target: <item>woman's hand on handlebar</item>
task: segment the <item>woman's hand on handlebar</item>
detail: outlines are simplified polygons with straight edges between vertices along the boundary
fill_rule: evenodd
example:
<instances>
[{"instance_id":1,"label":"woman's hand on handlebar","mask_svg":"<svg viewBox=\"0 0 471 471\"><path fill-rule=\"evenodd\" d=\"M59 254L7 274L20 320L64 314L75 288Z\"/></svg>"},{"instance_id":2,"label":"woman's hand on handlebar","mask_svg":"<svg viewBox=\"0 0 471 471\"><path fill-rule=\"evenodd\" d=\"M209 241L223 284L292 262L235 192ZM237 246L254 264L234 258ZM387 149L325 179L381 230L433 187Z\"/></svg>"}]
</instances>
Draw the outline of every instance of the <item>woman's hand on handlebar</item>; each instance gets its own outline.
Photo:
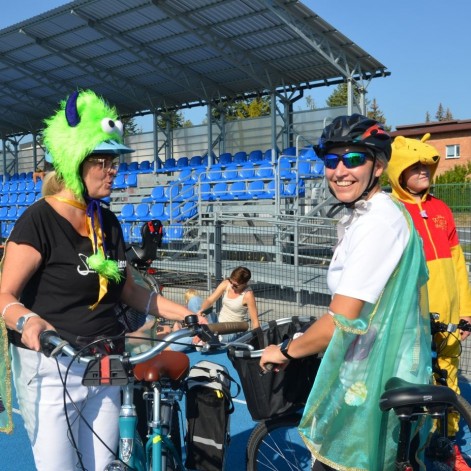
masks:
<instances>
[{"instance_id":1,"label":"woman's hand on handlebar","mask_svg":"<svg viewBox=\"0 0 471 471\"><path fill-rule=\"evenodd\" d=\"M460 337L461 341L463 341L467 339L471 333L470 331L460 330ZM461 317L460 320L463 320L471 324L471 317Z\"/></svg>"},{"instance_id":2,"label":"woman's hand on handlebar","mask_svg":"<svg viewBox=\"0 0 471 471\"><path fill-rule=\"evenodd\" d=\"M261 371L265 372L273 370L274 371L278 371L284 369L288 365L289 361L281 352L279 346L275 345L268 345L264 350L261 357L260 362ZM273 369L273 364L275 366Z\"/></svg>"},{"instance_id":3,"label":"woman's hand on handlebar","mask_svg":"<svg viewBox=\"0 0 471 471\"><path fill-rule=\"evenodd\" d=\"M21 338L21 342L27 347L35 351L41 351L41 347L39 337L42 332L48 330L55 330L53 326L48 322L42 318L37 316L29 318L25 326Z\"/></svg>"}]
</instances>

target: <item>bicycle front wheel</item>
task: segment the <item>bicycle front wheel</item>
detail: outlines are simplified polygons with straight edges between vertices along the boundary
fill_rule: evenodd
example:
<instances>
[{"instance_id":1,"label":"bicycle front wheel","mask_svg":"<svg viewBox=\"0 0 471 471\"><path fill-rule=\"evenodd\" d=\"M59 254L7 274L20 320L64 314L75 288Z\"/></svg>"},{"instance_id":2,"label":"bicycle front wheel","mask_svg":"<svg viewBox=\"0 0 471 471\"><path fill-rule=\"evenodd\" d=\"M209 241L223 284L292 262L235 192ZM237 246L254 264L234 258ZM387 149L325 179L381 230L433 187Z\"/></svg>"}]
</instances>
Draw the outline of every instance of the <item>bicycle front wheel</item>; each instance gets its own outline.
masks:
<instances>
[{"instance_id":1,"label":"bicycle front wheel","mask_svg":"<svg viewBox=\"0 0 471 471\"><path fill-rule=\"evenodd\" d=\"M249 438L247 446L247 471L261 471L265 470L280 471L309 471L311 468L311 454L304 444L297 428L301 418L301 414L293 414L265 421L258 424L252 432Z\"/></svg>"}]
</instances>

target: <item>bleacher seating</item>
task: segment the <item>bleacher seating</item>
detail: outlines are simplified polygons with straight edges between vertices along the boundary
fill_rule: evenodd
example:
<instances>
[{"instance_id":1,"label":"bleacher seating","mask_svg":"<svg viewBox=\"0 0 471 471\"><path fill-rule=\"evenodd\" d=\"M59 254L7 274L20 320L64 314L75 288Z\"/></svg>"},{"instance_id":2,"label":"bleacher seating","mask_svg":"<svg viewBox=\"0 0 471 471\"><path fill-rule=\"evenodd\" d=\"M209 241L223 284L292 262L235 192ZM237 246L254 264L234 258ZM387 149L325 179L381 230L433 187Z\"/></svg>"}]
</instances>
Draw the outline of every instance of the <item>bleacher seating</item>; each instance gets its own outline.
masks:
<instances>
[{"instance_id":1,"label":"bleacher seating","mask_svg":"<svg viewBox=\"0 0 471 471\"><path fill-rule=\"evenodd\" d=\"M322 177L324 172L323 163L316 155L312 146L307 146L299 150L299 156L296 156L296 148L289 147L280 152L276 149L276 155L281 155L274 166L271 161L272 150L268 149L264 151L257 149L250 152L226 152L214 159L214 164L208 168L208 157L197 155L190 157L168 158L154 174L154 161L144 160L140 162L121 162L112 188L116 193L111 199L111 203L120 201L116 213L122 225L126 242L134 240L139 236L133 229L149 219L159 219L167 224L185 223L198 215L199 205L210 204L225 205L234 201L241 201L246 206L257 200L260 204L272 205L276 194L276 182L279 182L279 194L285 201L307 195L305 181ZM33 181L30 173L13 173L10 178L0 182L0 219L2 237L10 231L13 223L22 212L41 196L42 180ZM144 186L148 191L144 193L140 182L144 174L147 182L152 178L156 186ZM179 228L170 239L178 239Z\"/></svg>"}]
</instances>

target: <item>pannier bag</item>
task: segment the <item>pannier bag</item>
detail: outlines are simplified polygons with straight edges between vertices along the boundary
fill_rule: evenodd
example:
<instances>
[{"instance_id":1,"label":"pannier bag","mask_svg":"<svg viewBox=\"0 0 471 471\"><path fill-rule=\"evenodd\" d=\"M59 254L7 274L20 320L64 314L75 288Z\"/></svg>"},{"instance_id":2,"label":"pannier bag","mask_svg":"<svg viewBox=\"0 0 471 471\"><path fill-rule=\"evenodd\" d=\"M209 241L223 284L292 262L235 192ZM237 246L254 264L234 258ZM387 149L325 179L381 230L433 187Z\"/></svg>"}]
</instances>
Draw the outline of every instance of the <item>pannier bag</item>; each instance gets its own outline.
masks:
<instances>
[{"instance_id":1,"label":"pannier bag","mask_svg":"<svg viewBox=\"0 0 471 471\"><path fill-rule=\"evenodd\" d=\"M286 369L276 372L268 372L262 376L259 362L263 349L270 344L280 344L287 338L299 335L315 321L315 317L299 317L295 317L279 319L262 325L237 339L237 343L243 343L253 346L255 350L248 350L233 345L228 350L227 354L239 376L249 411L254 421L264 420L288 413L304 405L311 390L321 359L316 355L290 361Z\"/></svg>"},{"instance_id":2,"label":"pannier bag","mask_svg":"<svg viewBox=\"0 0 471 471\"><path fill-rule=\"evenodd\" d=\"M237 391L234 397L240 392L240 385L230 376L226 367L209 361L200 361L191 368L186 382L186 404L187 434L186 438L187 454L185 465L188 469L206 471L221 471L224 466L225 449L229 439L229 429L230 415L234 410L231 392L231 382L237 386Z\"/></svg>"}]
</instances>

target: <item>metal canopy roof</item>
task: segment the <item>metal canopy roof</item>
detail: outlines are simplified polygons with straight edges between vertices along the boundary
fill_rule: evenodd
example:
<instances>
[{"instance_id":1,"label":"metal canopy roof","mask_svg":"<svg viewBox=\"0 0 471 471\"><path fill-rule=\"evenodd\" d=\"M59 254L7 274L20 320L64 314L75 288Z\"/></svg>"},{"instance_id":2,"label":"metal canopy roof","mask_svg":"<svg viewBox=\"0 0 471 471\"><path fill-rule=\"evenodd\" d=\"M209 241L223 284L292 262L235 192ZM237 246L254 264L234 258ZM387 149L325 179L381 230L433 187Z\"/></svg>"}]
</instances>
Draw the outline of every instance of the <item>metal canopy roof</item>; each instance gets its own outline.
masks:
<instances>
[{"instance_id":1,"label":"metal canopy roof","mask_svg":"<svg viewBox=\"0 0 471 471\"><path fill-rule=\"evenodd\" d=\"M0 137L28 133L42 128L42 120L56 110L58 102L77 88L90 88L102 95L124 115L190 107L225 98L251 96L255 94L321 86L351 77L357 80L369 80L374 77L389 75L384 66L305 6L294 0L77 0L0 31Z\"/></svg>"}]
</instances>

